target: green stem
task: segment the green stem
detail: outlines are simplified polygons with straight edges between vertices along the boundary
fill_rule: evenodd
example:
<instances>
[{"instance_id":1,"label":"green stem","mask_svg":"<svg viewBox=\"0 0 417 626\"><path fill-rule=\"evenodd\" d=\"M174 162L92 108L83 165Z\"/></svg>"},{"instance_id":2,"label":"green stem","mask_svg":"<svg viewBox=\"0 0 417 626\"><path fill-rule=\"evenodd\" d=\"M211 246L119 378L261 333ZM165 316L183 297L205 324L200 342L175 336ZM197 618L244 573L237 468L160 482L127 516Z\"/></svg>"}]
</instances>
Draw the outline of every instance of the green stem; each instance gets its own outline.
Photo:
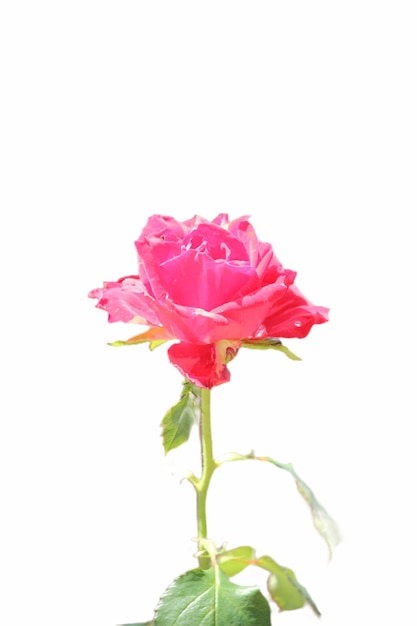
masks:
<instances>
[{"instance_id":1,"label":"green stem","mask_svg":"<svg viewBox=\"0 0 417 626\"><path fill-rule=\"evenodd\" d=\"M210 404L211 398L210 393L210 389L201 389L201 412L200 427L201 461L202 473L199 480L195 486L197 495L197 517L198 539L207 539L207 515L206 510L207 494L212 475L216 467L213 455L211 424L211 408ZM210 559L206 556L199 556L199 562L200 568L207 569L210 565ZM201 543L198 549L203 550Z\"/></svg>"}]
</instances>

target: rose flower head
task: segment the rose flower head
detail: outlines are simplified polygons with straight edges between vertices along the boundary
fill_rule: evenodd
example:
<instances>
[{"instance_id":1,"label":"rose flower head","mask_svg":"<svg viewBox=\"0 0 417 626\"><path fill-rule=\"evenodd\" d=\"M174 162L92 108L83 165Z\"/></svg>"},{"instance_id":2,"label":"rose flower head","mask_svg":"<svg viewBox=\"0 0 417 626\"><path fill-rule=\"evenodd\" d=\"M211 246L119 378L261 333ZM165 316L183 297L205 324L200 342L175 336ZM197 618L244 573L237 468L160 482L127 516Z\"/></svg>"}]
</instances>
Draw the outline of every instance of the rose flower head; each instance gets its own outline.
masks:
<instances>
[{"instance_id":1,"label":"rose flower head","mask_svg":"<svg viewBox=\"0 0 417 626\"><path fill-rule=\"evenodd\" d=\"M314 324L320 324L328 320L328 308L313 305L306 299L294 284L296 273L283 267L273 252L271 244L259 241L254 229L246 216L230 221L227 214L219 214L212 222L198 216L182 222L168 216L156 215L151 216L135 244L138 256L138 273L112 282L105 282L103 287L92 290L88 295L98 300L97 307L108 311L108 322L128 322L150 326L149 330L128 342L177 340L168 349L169 359L188 380L200 387L209 388L228 381L231 377L227 365L245 342L252 347L270 340L275 341L279 338L304 338Z\"/></svg>"}]
</instances>

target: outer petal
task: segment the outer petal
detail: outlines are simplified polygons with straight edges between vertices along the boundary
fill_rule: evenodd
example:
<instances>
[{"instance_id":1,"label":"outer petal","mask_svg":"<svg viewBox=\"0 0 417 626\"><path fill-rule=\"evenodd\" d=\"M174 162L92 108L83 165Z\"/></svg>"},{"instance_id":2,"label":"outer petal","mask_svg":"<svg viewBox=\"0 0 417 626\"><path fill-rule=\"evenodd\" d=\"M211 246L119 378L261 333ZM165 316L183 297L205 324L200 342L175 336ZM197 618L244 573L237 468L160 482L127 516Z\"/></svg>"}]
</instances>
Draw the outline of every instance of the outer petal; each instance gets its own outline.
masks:
<instances>
[{"instance_id":1,"label":"outer petal","mask_svg":"<svg viewBox=\"0 0 417 626\"><path fill-rule=\"evenodd\" d=\"M94 289L87 296L98 299L97 308L108 311L108 322L133 322L141 324L147 324L151 326L160 326L159 321L150 305L151 299L146 295L142 284L137 277L125 277L116 282L105 282L103 288Z\"/></svg>"},{"instance_id":2,"label":"outer petal","mask_svg":"<svg viewBox=\"0 0 417 626\"><path fill-rule=\"evenodd\" d=\"M230 381L230 373L227 367L227 363L235 357L240 347L240 342L221 341L215 344L196 345L182 342L172 345L167 352L171 363L177 367L183 375L196 385L205 388L211 388L226 382Z\"/></svg>"},{"instance_id":3,"label":"outer petal","mask_svg":"<svg viewBox=\"0 0 417 626\"><path fill-rule=\"evenodd\" d=\"M195 307L182 306L174 303L166 296L158 300L153 301L152 306L161 325L175 338L188 343L200 344L213 342L212 337L214 329L222 329L220 339L228 338L227 326L228 322L227 318L219 313L206 311Z\"/></svg>"},{"instance_id":4,"label":"outer petal","mask_svg":"<svg viewBox=\"0 0 417 626\"><path fill-rule=\"evenodd\" d=\"M255 334L263 322L277 306L277 302L285 298L288 289L287 275L279 276L274 284L266 286L237 300L218 307L212 311L207 311L197 307L190 307L179 305L166 297L152 302L152 306L161 325L174 337L188 343L212 343L222 340L231 340L248 338Z\"/></svg>"},{"instance_id":5,"label":"outer petal","mask_svg":"<svg viewBox=\"0 0 417 626\"><path fill-rule=\"evenodd\" d=\"M135 242L138 255L139 267L139 276L149 294L157 298L159 298L168 292L163 282L163 278L161 275L161 265L171 258L179 257L181 252L181 244L177 242L167 242L156 237L150 237L143 240L139 240Z\"/></svg>"},{"instance_id":6,"label":"outer petal","mask_svg":"<svg viewBox=\"0 0 417 626\"><path fill-rule=\"evenodd\" d=\"M234 302L231 302L215 310L223 316L227 321L227 327L223 329L218 328L213 329L212 336L213 341L223 338L241 339L251 337L257 331L264 321L276 307L278 302L284 299L288 290L287 279L286 275L280 275L274 283L265 286L241 298ZM223 336L218 336L220 331ZM223 335L226 331L227 335Z\"/></svg>"},{"instance_id":7,"label":"outer petal","mask_svg":"<svg viewBox=\"0 0 417 626\"><path fill-rule=\"evenodd\" d=\"M316 306L309 302L293 284L287 291L286 297L282 299L274 309L273 313L265 319L260 329L256 334L257 338L273 337L290 338L303 338L309 333L313 325L327 322L329 309L324 307Z\"/></svg>"}]
</instances>

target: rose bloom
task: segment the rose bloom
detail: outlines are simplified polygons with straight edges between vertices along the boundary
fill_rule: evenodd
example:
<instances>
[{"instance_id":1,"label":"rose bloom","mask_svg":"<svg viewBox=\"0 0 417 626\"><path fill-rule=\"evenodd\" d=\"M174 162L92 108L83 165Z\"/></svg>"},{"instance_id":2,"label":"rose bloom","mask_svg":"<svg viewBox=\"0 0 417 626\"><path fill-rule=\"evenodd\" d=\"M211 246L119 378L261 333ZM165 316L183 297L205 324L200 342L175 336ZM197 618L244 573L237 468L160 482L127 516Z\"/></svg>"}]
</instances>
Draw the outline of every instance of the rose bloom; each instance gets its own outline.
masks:
<instances>
[{"instance_id":1,"label":"rose bloom","mask_svg":"<svg viewBox=\"0 0 417 626\"><path fill-rule=\"evenodd\" d=\"M108 311L108 322L127 322L151 326L145 335L154 340L178 340L168 348L169 359L185 377L201 388L209 388L228 381L231 376L226 364L235 356L246 339L253 345L267 339L305 337L313 325L328 321L328 309L314 305L305 298L294 284L296 273L283 267L275 255L270 244L259 241L253 227L246 216L230 221L227 214L220 214L212 222L198 216L182 222L168 216L152 215L135 244L138 255L138 274L122 278L115 282L105 282L102 288L92 290L88 296L98 299L97 307Z\"/></svg>"}]
</instances>

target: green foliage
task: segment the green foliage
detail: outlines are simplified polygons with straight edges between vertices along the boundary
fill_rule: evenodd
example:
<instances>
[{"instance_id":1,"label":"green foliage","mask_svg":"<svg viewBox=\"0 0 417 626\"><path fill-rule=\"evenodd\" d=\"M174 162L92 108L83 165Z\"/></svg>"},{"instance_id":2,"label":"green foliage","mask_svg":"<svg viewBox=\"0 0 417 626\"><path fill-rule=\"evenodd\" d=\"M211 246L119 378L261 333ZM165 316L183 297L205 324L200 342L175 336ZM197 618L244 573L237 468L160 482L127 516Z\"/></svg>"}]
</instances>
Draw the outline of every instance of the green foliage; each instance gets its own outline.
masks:
<instances>
[{"instance_id":1,"label":"green foliage","mask_svg":"<svg viewBox=\"0 0 417 626\"><path fill-rule=\"evenodd\" d=\"M120 625L123 626L152 626L153 624L153 622L145 622L147 623L142 622L140 623L136 623Z\"/></svg>"},{"instance_id":2,"label":"green foliage","mask_svg":"<svg viewBox=\"0 0 417 626\"><path fill-rule=\"evenodd\" d=\"M248 454L244 455L235 452L226 454L216 459L217 466L227 462L247 460L252 460L268 462L292 475L294 479L298 490L308 505L310 509L315 527L328 546L330 559L332 557L333 551L341 539L341 535L336 523L327 512L318 500L310 487L299 477L291 463L282 463L270 457L262 456L257 456L253 451Z\"/></svg>"},{"instance_id":3,"label":"green foliage","mask_svg":"<svg viewBox=\"0 0 417 626\"><path fill-rule=\"evenodd\" d=\"M283 345L281 340L277 338L268 338L266 339L247 339L242 342L242 346L251 349L264 350L271 349L279 351L285 354L289 359L298 361L303 360L296 355L285 346Z\"/></svg>"},{"instance_id":4,"label":"green foliage","mask_svg":"<svg viewBox=\"0 0 417 626\"><path fill-rule=\"evenodd\" d=\"M175 580L167 589L161 598L156 610L153 625L158 626L222 626L270 626L270 605L258 588L238 586L231 582L228 578L219 568L215 567L208 570L195 569L187 572Z\"/></svg>"},{"instance_id":5,"label":"green foliage","mask_svg":"<svg viewBox=\"0 0 417 626\"><path fill-rule=\"evenodd\" d=\"M270 557L265 555L259 558L256 557L254 548L250 546L241 546L231 550L218 552L216 556L217 563L221 570L229 576L236 575L250 565L256 566L268 571L269 575L267 583L268 589L272 599L282 611L302 608L306 603L310 605L316 614L320 616L320 613L308 592L298 581L293 571L278 564L275 560Z\"/></svg>"},{"instance_id":6,"label":"green foliage","mask_svg":"<svg viewBox=\"0 0 417 626\"><path fill-rule=\"evenodd\" d=\"M240 546L240 547L225 551L220 552L217 557L217 562L221 570L229 577L236 575L245 569L255 558L255 550L250 546Z\"/></svg>"},{"instance_id":7,"label":"green foliage","mask_svg":"<svg viewBox=\"0 0 417 626\"><path fill-rule=\"evenodd\" d=\"M334 549L341 539L339 530L335 522L320 503L313 492L304 481L303 482L298 476L296 479L296 484L299 492L303 497L307 503L311 511L313 522L317 530L323 538L328 546L330 558L332 557Z\"/></svg>"},{"instance_id":8,"label":"green foliage","mask_svg":"<svg viewBox=\"0 0 417 626\"><path fill-rule=\"evenodd\" d=\"M193 425L198 422L200 415L200 397L201 391L188 380L184 380L183 387L179 402L167 411L161 423L162 431L161 435L163 439L165 454L178 447L189 439L190 433Z\"/></svg>"},{"instance_id":9,"label":"green foliage","mask_svg":"<svg viewBox=\"0 0 417 626\"><path fill-rule=\"evenodd\" d=\"M280 565L269 556L262 556L257 563L258 566L270 572L267 584L271 596L281 610L294 610L303 607L306 603L309 604L318 617L321 614L308 592L298 581L293 571Z\"/></svg>"},{"instance_id":10,"label":"green foliage","mask_svg":"<svg viewBox=\"0 0 417 626\"><path fill-rule=\"evenodd\" d=\"M252 458L269 462L278 467L290 473L295 480L298 491L303 497L310 509L315 527L328 546L330 558L332 557L333 551L336 546L340 541L341 537L336 523L327 512L318 500L312 490L298 475L290 463L286 464L281 463L269 457L253 457Z\"/></svg>"}]
</instances>

